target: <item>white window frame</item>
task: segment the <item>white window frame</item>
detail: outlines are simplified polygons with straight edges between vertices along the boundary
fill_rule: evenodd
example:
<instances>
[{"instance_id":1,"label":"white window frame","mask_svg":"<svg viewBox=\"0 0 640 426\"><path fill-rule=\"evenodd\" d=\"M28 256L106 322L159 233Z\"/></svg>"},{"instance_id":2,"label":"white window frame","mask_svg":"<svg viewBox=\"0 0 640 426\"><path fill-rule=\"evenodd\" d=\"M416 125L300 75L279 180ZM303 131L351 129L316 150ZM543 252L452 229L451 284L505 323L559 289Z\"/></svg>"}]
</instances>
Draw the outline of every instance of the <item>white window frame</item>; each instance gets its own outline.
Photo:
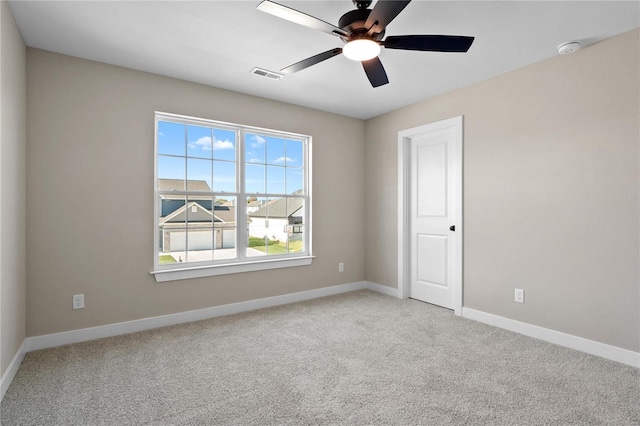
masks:
<instances>
[{"instance_id":1,"label":"white window frame","mask_svg":"<svg viewBox=\"0 0 640 426\"><path fill-rule=\"evenodd\" d=\"M309 265L314 257L312 253L312 201L311 190L312 162L311 152L312 140L311 136L212 120L156 111L154 117L154 229L153 268L151 272L157 282L161 282L246 272ZM159 264L159 228L160 210L158 180L158 121L165 121L227 129L236 131L236 188L239 192L230 193L208 192L203 194L214 197L223 195L236 197L236 258L177 264ZM257 194L245 192L244 178L245 150L245 133L251 133L299 140L303 141L304 176L303 181L304 195L292 198L304 198L305 219L304 246L304 252L276 255L266 255L262 257L246 257L247 229L240 223L246 223L246 203L241 201ZM179 195L202 194L203 192L179 191ZM270 194L266 193L257 195L263 197L279 197L284 194Z\"/></svg>"}]
</instances>

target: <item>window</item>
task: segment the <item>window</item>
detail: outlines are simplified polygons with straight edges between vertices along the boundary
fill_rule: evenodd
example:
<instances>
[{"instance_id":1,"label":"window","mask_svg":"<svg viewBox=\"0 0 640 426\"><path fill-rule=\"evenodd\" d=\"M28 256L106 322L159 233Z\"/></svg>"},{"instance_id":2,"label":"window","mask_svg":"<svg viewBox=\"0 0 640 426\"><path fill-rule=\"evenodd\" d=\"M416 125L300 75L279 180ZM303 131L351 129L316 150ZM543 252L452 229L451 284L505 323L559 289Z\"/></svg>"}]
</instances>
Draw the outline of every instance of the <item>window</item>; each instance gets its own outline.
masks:
<instances>
[{"instance_id":1,"label":"window","mask_svg":"<svg viewBox=\"0 0 640 426\"><path fill-rule=\"evenodd\" d=\"M157 281L164 281L229 273L311 264L311 239L310 152L311 138L307 136L163 113L155 113L155 227L154 274Z\"/></svg>"}]
</instances>

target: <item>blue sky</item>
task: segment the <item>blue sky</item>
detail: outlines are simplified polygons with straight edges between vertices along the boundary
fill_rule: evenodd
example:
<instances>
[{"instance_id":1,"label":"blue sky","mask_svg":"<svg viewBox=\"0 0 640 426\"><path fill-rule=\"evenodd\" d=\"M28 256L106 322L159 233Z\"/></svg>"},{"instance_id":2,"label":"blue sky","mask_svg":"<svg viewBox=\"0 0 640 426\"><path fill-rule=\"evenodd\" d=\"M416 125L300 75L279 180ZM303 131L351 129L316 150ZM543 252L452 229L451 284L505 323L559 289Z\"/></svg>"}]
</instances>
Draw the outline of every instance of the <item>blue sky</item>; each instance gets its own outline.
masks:
<instances>
[{"instance_id":1,"label":"blue sky","mask_svg":"<svg viewBox=\"0 0 640 426\"><path fill-rule=\"evenodd\" d=\"M235 161L237 145L235 132L228 130L162 121L158 121L158 177L172 179L205 180L215 192L236 192L236 183L235 179L236 167ZM247 193L292 193L303 188L303 141L293 140L251 133L245 133L245 180Z\"/></svg>"}]
</instances>

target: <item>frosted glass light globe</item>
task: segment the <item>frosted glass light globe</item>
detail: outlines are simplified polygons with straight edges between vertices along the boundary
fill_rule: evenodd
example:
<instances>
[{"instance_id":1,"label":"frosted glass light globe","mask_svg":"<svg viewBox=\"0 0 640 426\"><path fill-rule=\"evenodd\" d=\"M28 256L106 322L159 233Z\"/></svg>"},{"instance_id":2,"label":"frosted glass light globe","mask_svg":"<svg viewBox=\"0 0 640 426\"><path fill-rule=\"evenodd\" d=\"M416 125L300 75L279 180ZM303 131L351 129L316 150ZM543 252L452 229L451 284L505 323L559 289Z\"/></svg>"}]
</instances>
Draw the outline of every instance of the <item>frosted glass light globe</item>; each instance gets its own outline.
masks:
<instances>
[{"instance_id":1,"label":"frosted glass light globe","mask_svg":"<svg viewBox=\"0 0 640 426\"><path fill-rule=\"evenodd\" d=\"M348 58L355 61L365 61L378 56L381 49L379 44L374 41L366 39L357 39L347 43L344 47L342 53Z\"/></svg>"}]
</instances>

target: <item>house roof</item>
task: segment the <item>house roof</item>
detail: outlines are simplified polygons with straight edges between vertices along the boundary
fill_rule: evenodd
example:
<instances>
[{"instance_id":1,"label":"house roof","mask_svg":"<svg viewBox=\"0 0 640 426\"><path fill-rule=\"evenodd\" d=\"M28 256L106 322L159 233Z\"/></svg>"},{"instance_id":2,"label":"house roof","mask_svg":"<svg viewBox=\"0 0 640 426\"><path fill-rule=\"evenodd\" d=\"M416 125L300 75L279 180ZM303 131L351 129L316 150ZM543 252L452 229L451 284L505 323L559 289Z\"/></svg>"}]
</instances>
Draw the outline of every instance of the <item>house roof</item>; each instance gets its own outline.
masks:
<instances>
[{"instance_id":1,"label":"house roof","mask_svg":"<svg viewBox=\"0 0 640 426\"><path fill-rule=\"evenodd\" d=\"M180 179L158 179L158 191L185 191L184 184L185 186L185 181ZM187 180L187 191L197 191L210 192L211 189L205 180ZM185 196L181 194L162 194L159 196L163 199L173 200L177 199L184 200ZM192 195L188 196L190 200L207 199L211 200L211 195L206 194L201 197Z\"/></svg>"},{"instance_id":2,"label":"house roof","mask_svg":"<svg viewBox=\"0 0 640 426\"><path fill-rule=\"evenodd\" d=\"M213 221L217 223L222 223L231 224L235 223L235 207L229 206L214 206L213 217ZM195 206L198 208L198 212L207 214L211 217L212 212L206 209L199 204L197 202L190 202L177 209L173 212L160 220L160 224L169 223L181 215L183 216L179 221L183 223L186 209ZM210 223L210 218L206 220Z\"/></svg>"},{"instance_id":3,"label":"house roof","mask_svg":"<svg viewBox=\"0 0 640 426\"><path fill-rule=\"evenodd\" d=\"M304 204L304 200L301 198L282 198L275 200L248 215L252 217L286 218L289 217L302 208Z\"/></svg>"},{"instance_id":4,"label":"house roof","mask_svg":"<svg viewBox=\"0 0 640 426\"><path fill-rule=\"evenodd\" d=\"M221 205L223 206L214 206L214 217L215 215L214 221L221 221L225 223L234 223L236 219L235 214L235 207L233 206Z\"/></svg>"},{"instance_id":5,"label":"house roof","mask_svg":"<svg viewBox=\"0 0 640 426\"><path fill-rule=\"evenodd\" d=\"M185 181L180 179L158 179L158 191L185 191ZM206 191L210 193L211 189L205 180L187 180L187 191Z\"/></svg>"}]
</instances>

